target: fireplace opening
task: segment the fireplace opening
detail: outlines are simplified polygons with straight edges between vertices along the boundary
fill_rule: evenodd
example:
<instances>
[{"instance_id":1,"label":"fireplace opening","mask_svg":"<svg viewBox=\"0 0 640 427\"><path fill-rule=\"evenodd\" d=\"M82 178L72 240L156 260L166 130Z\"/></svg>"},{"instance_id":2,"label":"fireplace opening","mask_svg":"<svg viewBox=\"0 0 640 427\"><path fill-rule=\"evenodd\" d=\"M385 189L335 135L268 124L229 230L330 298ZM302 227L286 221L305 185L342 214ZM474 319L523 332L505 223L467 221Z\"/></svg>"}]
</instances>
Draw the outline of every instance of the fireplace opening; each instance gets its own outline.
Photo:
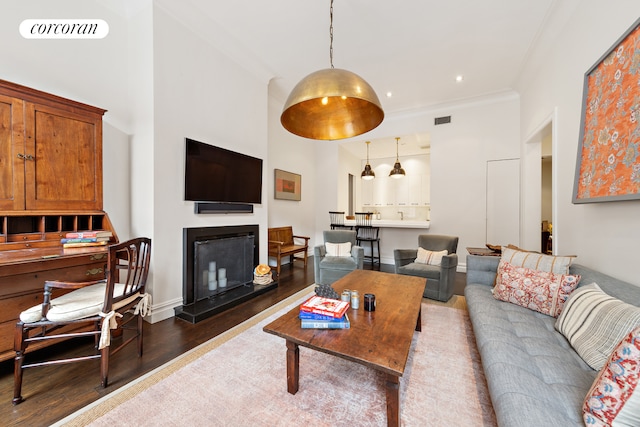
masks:
<instances>
[{"instance_id":1,"label":"fireplace opening","mask_svg":"<svg viewBox=\"0 0 640 427\"><path fill-rule=\"evenodd\" d=\"M254 266L253 252L254 246L254 234L235 237L224 237L213 239L202 240L194 242L194 272L196 301L211 297L250 283L253 278L252 273Z\"/></svg>"},{"instance_id":2,"label":"fireplace opening","mask_svg":"<svg viewBox=\"0 0 640 427\"><path fill-rule=\"evenodd\" d=\"M238 226L183 228L183 306L174 308L176 317L195 323L247 300L277 286L277 282L266 284L253 284L253 274L259 258L259 225Z\"/></svg>"}]
</instances>

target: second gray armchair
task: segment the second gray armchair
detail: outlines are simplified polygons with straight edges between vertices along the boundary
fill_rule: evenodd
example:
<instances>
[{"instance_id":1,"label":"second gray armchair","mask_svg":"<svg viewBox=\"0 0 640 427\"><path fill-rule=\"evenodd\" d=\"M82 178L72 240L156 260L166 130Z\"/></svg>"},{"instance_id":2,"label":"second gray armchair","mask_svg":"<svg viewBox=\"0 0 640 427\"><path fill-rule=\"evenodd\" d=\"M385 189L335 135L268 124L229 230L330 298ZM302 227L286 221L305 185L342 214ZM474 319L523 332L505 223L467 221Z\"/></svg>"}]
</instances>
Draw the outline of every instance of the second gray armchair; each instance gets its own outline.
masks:
<instances>
[{"instance_id":1,"label":"second gray armchair","mask_svg":"<svg viewBox=\"0 0 640 427\"><path fill-rule=\"evenodd\" d=\"M330 285L350 272L359 269L363 269L364 251L362 247L356 245L356 232L351 230L325 230L323 234L325 245L314 246L314 271L316 284ZM351 248L349 252L343 256L332 256L327 253L326 243L335 244L347 243L351 243Z\"/></svg>"},{"instance_id":2,"label":"second gray armchair","mask_svg":"<svg viewBox=\"0 0 640 427\"><path fill-rule=\"evenodd\" d=\"M423 277L427 280L423 296L432 299L440 301L448 301L453 294L454 280L458 262L458 257L456 253L458 242L458 236L436 235L423 234L418 236L418 246L429 251L440 251L447 250L448 254L443 256L439 265L432 265L427 263L415 262L418 255L418 249L398 249L394 250L395 273Z\"/></svg>"}]
</instances>

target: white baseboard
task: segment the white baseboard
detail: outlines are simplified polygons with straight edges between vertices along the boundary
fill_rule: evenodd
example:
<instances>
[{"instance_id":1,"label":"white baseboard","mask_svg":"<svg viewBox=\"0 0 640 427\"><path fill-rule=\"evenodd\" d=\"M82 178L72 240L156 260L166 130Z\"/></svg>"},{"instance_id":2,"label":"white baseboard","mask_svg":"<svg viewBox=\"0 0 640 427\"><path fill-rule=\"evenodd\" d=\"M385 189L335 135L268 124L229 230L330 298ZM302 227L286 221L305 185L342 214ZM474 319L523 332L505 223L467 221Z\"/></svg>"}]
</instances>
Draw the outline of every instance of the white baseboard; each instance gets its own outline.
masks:
<instances>
[{"instance_id":1,"label":"white baseboard","mask_svg":"<svg viewBox=\"0 0 640 427\"><path fill-rule=\"evenodd\" d=\"M169 318L174 317L175 313L174 308L180 306L183 302L182 298L177 298L172 300L164 302L158 305L152 304L152 310L150 316L145 317L145 320L152 324Z\"/></svg>"}]
</instances>

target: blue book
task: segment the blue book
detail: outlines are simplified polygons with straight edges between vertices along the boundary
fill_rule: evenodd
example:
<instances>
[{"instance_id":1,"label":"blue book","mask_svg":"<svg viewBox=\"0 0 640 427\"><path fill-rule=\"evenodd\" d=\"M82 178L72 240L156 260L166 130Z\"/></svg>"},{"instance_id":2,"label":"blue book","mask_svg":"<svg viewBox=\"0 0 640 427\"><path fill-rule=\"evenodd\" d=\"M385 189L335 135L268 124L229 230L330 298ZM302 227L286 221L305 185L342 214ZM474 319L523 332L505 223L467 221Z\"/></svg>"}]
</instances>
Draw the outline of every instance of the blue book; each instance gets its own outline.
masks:
<instances>
[{"instance_id":1,"label":"blue book","mask_svg":"<svg viewBox=\"0 0 640 427\"><path fill-rule=\"evenodd\" d=\"M82 238L63 238L61 239L61 243L83 243L96 242L98 241L97 237L86 237Z\"/></svg>"},{"instance_id":2,"label":"blue book","mask_svg":"<svg viewBox=\"0 0 640 427\"><path fill-rule=\"evenodd\" d=\"M346 313L342 318L329 320L305 319L301 319L301 328L306 329L350 329L350 322Z\"/></svg>"}]
</instances>

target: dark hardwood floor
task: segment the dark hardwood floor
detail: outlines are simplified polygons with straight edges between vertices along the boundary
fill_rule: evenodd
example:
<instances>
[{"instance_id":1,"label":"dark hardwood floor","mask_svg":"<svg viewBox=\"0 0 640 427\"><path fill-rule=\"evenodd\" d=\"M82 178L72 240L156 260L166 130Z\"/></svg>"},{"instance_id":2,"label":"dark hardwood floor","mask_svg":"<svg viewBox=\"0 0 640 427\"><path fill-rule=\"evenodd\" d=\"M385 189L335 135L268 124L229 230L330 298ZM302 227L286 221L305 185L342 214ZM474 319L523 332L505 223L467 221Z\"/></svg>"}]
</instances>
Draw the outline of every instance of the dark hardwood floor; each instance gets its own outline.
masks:
<instances>
[{"instance_id":1,"label":"dark hardwood floor","mask_svg":"<svg viewBox=\"0 0 640 427\"><path fill-rule=\"evenodd\" d=\"M144 355L138 359L135 349L135 344L131 344L110 359L109 386L105 388L100 387L99 360L78 363L29 369L24 371L23 395L25 402L15 406L11 403L13 395L13 360L0 362L0 415L0 425L15 426L47 426L61 419L187 351L220 334L306 287L314 282L313 261L312 257L306 270L299 261L292 267L287 265L283 267L278 287L226 311L194 324L175 318L171 318L154 324L144 323ZM92 350L92 340L84 342L66 342L40 351L58 355L86 354ZM461 294L464 288L465 274L459 272L456 279L456 293ZM380 271L393 272L393 266L382 264Z\"/></svg>"}]
</instances>

